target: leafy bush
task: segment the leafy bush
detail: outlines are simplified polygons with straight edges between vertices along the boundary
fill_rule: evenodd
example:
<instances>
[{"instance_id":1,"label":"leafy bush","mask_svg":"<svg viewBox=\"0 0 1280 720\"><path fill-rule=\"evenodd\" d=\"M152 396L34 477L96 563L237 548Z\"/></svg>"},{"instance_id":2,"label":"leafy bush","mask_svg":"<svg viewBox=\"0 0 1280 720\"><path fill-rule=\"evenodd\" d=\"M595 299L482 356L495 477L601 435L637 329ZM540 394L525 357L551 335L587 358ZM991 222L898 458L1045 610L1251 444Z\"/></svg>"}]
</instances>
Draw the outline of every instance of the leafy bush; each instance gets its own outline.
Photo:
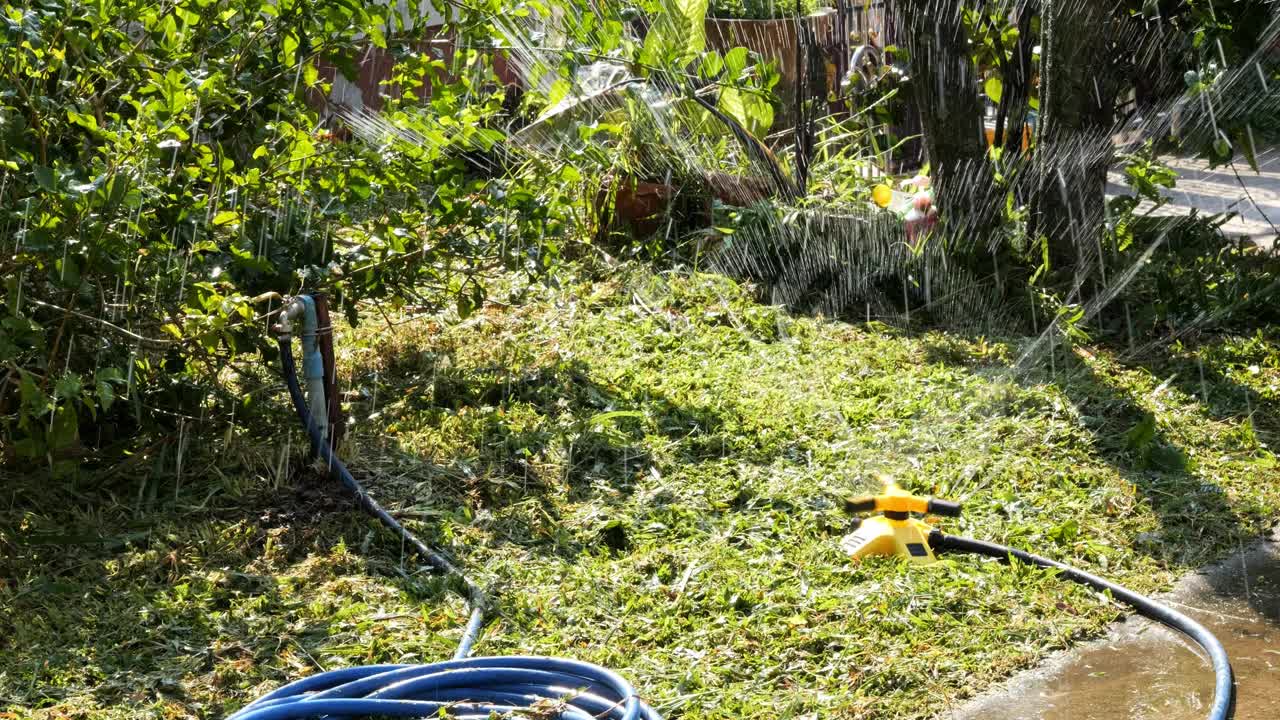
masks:
<instances>
[{"instance_id":1,"label":"leafy bush","mask_svg":"<svg viewBox=\"0 0 1280 720\"><path fill-rule=\"evenodd\" d=\"M1204 215L1193 210L1189 215L1169 217L1153 214L1169 201L1160 190L1176 187L1177 173L1157 160L1152 144L1122 158L1125 178L1133 193L1110 198L1107 236L1109 274L1118 284L1118 297L1102 320L1120 334L1133 332L1145 335L1248 328L1280 321L1275 295L1280 286L1280 256L1247 240L1228 237L1221 228L1231 215ZM1129 269L1140 269L1126 280Z\"/></svg>"},{"instance_id":2,"label":"leafy bush","mask_svg":"<svg viewBox=\"0 0 1280 720\"><path fill-rule=\"evenodd\" d=\"M688 240L704 237L713 197L727 199L762 196L790 181L764 140L775 118L773 89L781 79L776 66L741 46L720 52L708 49L705 29L708 1L643 0L633 8L576 0L563 0L555 13L532 4L511 15L524 20L507 26L507 35L525 33L565 38L568 46L599 48L608 52L552 51L532 55L525 107L538 113L535 121L519 132L519 140L575 169L589 189L581 197L599 225L595 238L609 241L609 252L653 258L681 256L699 244Z\"/></svg>"},{"instance_id":3,"label":"leafy bush","mask_svg":"<svg viewBox=\"0 0 1280 720\"><path fill-rule=\"evenodd\" d=\"M423 141L413 155L388 160L376 147L334 141L305 99L326 93L317 61L349 68L371 42L413 61L419 40L382 6L333 0L204 0L178 5L129 0L6 2L0 92L0 227L6 228L5 295L0 301L0 442L5 454L42 462L55 472L69 472L90 452L108 459L144 445L190 420L253 411L238 380L274 354L265 329L280 293L327 288L354 321L357 301L428 287L427 303L457 297L464 313L483 299L482 274L497 267L520 267L539 274L553 261L561 217L547 197L558 192L532 171L487 179L469 158L493 150L501 134L488 128L501 109L502 92L485 82L489 61L482 55L460 55L468 71L454 85L439 81L416 128ZM412 96L391 102L392 110L414 103Z\"/></svg>"}]
</instances>

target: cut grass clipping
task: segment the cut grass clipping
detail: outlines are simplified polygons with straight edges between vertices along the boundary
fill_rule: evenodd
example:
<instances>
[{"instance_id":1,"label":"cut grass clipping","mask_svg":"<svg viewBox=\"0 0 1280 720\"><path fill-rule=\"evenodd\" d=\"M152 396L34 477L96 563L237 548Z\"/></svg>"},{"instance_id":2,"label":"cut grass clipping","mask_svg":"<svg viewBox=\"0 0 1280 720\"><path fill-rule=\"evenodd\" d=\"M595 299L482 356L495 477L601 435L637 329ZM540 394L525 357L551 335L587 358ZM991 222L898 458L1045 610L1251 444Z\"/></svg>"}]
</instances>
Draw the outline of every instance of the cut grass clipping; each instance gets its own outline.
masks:
<instances>
[{"instance_id":1,"label":"cut grass clipping","mask_svg":"<svg viewBox=\"0 0 1280 720\"><path fill-rule=\"evenodd\" d=\"M567 287L520 308L491 309L453 326L427 319L344 331L337 340L354 426L345 455L371 491L428 539L455 555L501 598L478 652L563 655L606 665L626 675L664 715L674 718L925 718L1052 652L1098 632L1124 608L1040 571L957 557L924 569L881 558L853 567L837 548L852 521L837 509L846 495L875 490L876 474L890 474L911 491L965 501L965 517L940 524L949 531L1034 550L1150 592L1168 588L1176 576L1228 552L1268 527L1280 506L1276 456L1280 361L1276 334L1221 340L1128 360L1100 348L1065 350L1014 366L1031 339L964 337L792 317L753 302L747 289L718 276L654 275L637 270L608 282ZM230 431L193 446L181 488L161 468L70 491L12 476L0 531L0 704L14 717L217 718L286 681L324 669L364 663L437 661L449 657L466 610L444 584L308 467L279 462L300 454L301 434L282 413L280 442L269 445Z\"/></svg>"}]
</instances>

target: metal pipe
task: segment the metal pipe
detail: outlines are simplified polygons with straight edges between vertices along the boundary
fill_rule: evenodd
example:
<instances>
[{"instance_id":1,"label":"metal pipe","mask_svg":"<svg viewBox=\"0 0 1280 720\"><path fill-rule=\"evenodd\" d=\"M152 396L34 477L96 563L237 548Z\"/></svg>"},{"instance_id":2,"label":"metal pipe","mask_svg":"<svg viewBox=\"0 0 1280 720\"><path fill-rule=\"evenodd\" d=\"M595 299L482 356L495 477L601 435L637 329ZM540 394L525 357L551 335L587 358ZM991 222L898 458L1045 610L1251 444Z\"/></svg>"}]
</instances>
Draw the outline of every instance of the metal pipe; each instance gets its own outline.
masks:
<instances>
[{"instance_id":1,"label":"metal pipe","mask_svg":"<svg viewBox=\"0 0 1280 720\"><path fill-rule=\"evenodd\" d=\"M279 315L275 329L280 337L287 339L293 334L293 326L300 318L302 326L300 335L303 347L302 365L306 388L307 403L314 423L323 438L328 438L328 404L326 399L324 365L318 342L318 322L314 299L308 295L299 295L291 299Z\"/></svg>"}]
</instances>

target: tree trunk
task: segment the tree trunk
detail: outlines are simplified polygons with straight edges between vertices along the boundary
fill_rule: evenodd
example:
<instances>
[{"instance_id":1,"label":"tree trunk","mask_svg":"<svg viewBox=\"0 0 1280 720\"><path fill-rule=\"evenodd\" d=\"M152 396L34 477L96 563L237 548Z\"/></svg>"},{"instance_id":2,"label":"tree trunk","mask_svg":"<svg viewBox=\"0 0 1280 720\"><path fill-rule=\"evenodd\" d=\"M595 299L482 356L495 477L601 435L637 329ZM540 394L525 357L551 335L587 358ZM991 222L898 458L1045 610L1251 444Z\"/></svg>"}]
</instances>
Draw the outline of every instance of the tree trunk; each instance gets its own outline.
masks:
<instances>
[{"instance_id":1,"label":"tree trunk","mask_svg":"<svg viewBox=\"0 0 1280 720\"><path fill-rule=\"evenodd\" d=\"M931 168L935 199L947 222L962 219L970 231L990 226L990 173L985 156L986 146L983 130L983 104L978 92L978 75L972 64L962 16L964 0L898 0L898 26L903 29L904 43L910 57L910 72L913 97L920 116L926 150Z\"/></svg>"},{"instance_id":2,"label":"tree trunk","mask_svg":"<svg viewBox=\"0 0 1280 720\"><path fill-rule=\"evenodd\" d=\"M1041 115L1035 162L1038 189L1036 201L1038 232L1048 237L1050 262L1054 272L1073 271L1078 280L1095 273L1105 275L1100 256L1105 208L1106 172L1113 159L1112 135L1117 81L1109 60L1111 40L1115 32L1114 3L1110 0L1046 0L1042 17L1044 50L1041 87Z\"/></svg>"}]
</instances>

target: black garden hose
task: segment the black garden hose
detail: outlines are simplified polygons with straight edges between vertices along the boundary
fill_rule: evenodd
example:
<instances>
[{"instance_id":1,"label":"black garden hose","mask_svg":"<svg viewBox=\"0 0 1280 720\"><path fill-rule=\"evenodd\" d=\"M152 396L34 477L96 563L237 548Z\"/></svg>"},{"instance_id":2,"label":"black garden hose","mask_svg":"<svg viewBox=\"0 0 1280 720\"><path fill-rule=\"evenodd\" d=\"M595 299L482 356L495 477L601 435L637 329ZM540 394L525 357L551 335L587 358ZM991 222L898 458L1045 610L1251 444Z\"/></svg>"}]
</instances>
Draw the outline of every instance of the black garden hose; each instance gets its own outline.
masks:
<instances>
[{"instance_id":1,"label":"black garden hose","mask_svg":"<svg viewBox=\"0 0 1280 720\"><path fill-rule=\"evenodd\" d=\"M488 600L484 591L450 560L441 553L427 545L409 531L368 494L324 440L310 413L309 407L299 384L291 343L291 336L286 333L277 337L280 350L283 374L295 409L307 431L313 453L323 459L332 476L338 479L348 491L354 495L359 505L416 550L433 569L457 578L465 586L465 597L470 607L470 616L454 658L467 658L482 627Z\"/></svg>"},{"instance_id":2,"label":"black garden hose","mask_svg":"<svg viewBox=\"0 0 1280 720\"><path fill-rule=\"evenodd\" d=\"M1111 596L1131 606L1142 615L1184 634L1201 647L1208 655L1215 677L1214 695L1206 720L1229 720L1234 717L1235 691L1233 672L1226 652L1220 641L1205 627L1193 619L1148 597L1097 576L1048 558L994 543L950 535L934 530L929 535L929 545L937 552L963 552L994 558L1006 563L1013 559L1032 565L1059 570L1059 576L1099 591L1109 592Z\"/></svg>"}]
</instances>

